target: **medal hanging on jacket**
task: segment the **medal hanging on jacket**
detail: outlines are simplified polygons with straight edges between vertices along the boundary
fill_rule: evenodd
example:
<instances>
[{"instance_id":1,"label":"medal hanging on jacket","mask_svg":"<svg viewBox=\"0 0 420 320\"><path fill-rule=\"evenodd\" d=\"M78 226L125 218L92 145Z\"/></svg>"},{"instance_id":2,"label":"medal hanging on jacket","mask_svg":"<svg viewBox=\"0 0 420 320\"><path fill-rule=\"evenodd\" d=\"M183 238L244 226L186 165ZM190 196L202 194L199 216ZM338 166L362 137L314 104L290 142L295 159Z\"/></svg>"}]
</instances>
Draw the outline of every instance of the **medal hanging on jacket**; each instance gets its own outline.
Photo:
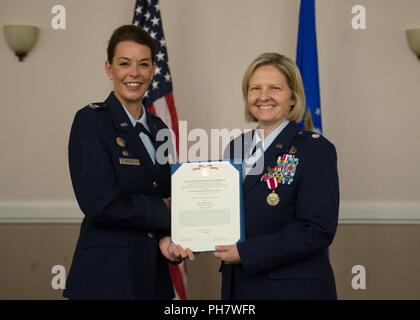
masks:
<instances>
[{"instance_id":1,"label":"medal hanging on jacket","mask_svg":"<svg viewBox=\"0 0 420 320\"><path fill-rule=\"evenodd\" d=\"M269 205L271 206L275 206L279 204L280 200L279 196L278 195L275 191L278 185L277 179L274 177L270 177L264 180L266 181L267 186L272 192L268 195L266 200Z\"/></svg>"}]
</instances>

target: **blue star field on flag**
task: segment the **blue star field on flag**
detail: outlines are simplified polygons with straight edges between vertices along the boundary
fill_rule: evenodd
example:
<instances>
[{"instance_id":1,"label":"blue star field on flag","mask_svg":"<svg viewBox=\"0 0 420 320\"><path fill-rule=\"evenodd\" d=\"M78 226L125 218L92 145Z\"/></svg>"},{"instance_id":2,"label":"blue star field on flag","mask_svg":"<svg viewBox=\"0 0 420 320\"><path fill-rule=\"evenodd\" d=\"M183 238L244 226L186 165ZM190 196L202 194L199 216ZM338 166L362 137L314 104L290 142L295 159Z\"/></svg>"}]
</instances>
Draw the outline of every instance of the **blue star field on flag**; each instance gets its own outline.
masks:
<instances>
[{"instance_id":1,"label":"blue star field on flag","mask_svg":"<svg viewBox=\"0 0 420 320\"><path fill-rule=\"evenodd\" d=\"M144 106L148 108L153 102L165 96L172 91L172 83L171 76L168 64L168 56L165 37L163 32L161 16L158 1L146 0L137 0L136 3L133 20L133 24L140 26L151 35L151 37L155 40L157 45L156 56L156 68L154 77L147 92L146 93L143 102Z\"/></svg>"}]
</instances>

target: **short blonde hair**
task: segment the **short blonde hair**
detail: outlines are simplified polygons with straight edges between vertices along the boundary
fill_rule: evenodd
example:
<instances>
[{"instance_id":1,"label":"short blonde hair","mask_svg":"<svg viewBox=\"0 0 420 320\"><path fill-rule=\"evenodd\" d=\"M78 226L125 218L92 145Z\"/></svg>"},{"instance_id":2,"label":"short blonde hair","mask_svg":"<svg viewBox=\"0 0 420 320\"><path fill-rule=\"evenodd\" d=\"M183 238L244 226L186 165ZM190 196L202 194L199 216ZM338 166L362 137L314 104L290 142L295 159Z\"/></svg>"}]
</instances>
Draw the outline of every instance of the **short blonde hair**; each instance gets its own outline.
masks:
<instances>
[{"instance_id":1,"label":"short blonde hair","mask_svg":"<svg viewBox=\"0 0 420 320\"><path fill-rule=\"evenodd\" d=\"M249 85L252 76L257 69L262 66L271 65L275 67L283 74L292 93L292 98L295 102L287 116L287 120L294 122L300 122L305 112L306 106L306 102L302 78L299 70L296 64L292 60L285 56L275 53L263 53L253 60L245 72L242 82L242 91L245 104L245 116L248 121L255 122L259 121L249 111L247 100Z\"/></svg>"}]
</instances>

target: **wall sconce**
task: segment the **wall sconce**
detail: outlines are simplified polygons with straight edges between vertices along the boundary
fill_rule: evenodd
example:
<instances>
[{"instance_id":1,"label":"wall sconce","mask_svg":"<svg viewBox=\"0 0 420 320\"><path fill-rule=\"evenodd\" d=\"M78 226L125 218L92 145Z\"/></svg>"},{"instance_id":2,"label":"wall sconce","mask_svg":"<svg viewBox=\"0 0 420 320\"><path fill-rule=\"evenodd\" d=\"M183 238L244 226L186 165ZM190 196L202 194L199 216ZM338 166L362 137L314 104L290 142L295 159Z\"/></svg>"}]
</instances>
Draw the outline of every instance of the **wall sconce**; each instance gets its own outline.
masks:
<instances>
[{"instance_id":1,"label":"wall sconce","mask_svg":"<svg viewBox=\"0 0 420 320\"><path fill-rule=\"evenodd\" d=\"M406 31L407 36L407 40L410 47L413 52L418 58L420 61L420 28L416 28L418 29L410 29Z\"/></svg>"},{"instance_id":2,"label":"wall sconce","mask_svg":"<svg viewBox=\"0 0 420 320\"><path fill-rule=\"evenodd\" d=\"M8 25L3 28L5 39L9 46L14 52L20 61L22 61L35 44L37 39L38 33L38 27L34 26L20 25Z\"/></svg>"}]
</instances>

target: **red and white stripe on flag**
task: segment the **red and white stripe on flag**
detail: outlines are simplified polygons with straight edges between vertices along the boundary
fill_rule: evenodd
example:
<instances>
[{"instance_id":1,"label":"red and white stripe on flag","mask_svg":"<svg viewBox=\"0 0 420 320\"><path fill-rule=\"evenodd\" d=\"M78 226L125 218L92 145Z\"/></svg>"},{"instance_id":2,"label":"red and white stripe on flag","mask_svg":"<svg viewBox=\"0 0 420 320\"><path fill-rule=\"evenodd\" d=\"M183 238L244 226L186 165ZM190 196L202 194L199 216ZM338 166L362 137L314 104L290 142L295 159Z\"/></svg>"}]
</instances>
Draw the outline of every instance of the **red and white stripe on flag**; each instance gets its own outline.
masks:
<instances>
[{"instance_id":1,"label":"red and white stripe on flag","mask_svg":"<svg viewBox=\"0 0 420 320\"><path fill-rule=\"evenodd\" d=\"M177 265L173 265L169 264L170 271L176 297L174 298L177 300L186 300L187 298L186 291L187 283L186 270L186 266L185 262L181 262L181 263Z\"/></svg>"},{"instance_id":2,"label":"red and white stripe on flag","mask_svg":"<svg viewBox=\"0 0 420 320\"><path fill-rule=\"evenodd\" d=\"M168 126L168 128L172 129L175 134L176 147L177 153L179 149L179 140L178 133L179 135L178 120L172 91L165 96L158 99L153 102L151 106L149 106L148 111L155 114L162 119L164 123Z\"/></svg>"},{"instance_id":3,"label":"red and white stripe on flag","mask_svg":"<svg viewBox=\"0 0 420 320\"><path fill-rule=\"evenodd\" d=\"M179 132L178 127L178 121L173 96L171 92L169 94L161 98L156 100L147 110L161 118L168 127L175 133L176 149L178 153ZM186 289L187 285L186 266L184 262L179 263L181 264L176 265L168 264L171 276L175 294L175 300L187 300Z\"/></svg>"}]
</instances>

